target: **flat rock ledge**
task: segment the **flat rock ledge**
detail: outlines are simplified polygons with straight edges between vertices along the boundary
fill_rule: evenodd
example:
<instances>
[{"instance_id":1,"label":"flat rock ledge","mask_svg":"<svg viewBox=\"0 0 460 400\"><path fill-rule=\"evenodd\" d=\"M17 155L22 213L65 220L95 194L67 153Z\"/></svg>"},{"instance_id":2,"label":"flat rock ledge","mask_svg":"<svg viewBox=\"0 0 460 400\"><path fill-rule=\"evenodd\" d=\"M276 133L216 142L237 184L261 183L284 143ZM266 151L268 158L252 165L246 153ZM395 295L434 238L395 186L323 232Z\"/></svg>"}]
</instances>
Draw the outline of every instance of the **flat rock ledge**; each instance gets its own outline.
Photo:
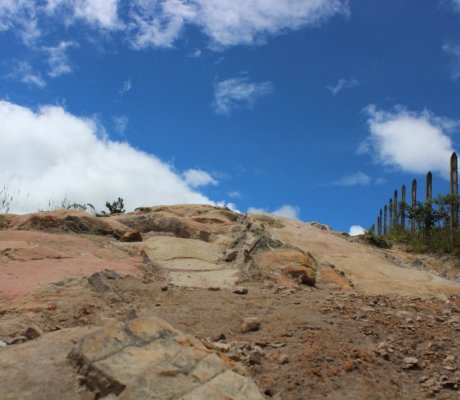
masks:
<instances>
[{"instance_id":1,"label":"flat rock ledge","mask_svg":"<svg viewBox=\"0 0 460 400\"><path fill-rule=\"evenodd\" d=\"M161 319L151 317L134 319L124 324L118 323L100 329L81 339L69 353L68 358L77 369L83 383L99 398L127 400L155 399L194 400L205 399L224 400L258 400L264 398L253 380L234 371L235 367L231 360L222 358L208 349L195 337L182 333Z\"/></svg>"}]
</instances>

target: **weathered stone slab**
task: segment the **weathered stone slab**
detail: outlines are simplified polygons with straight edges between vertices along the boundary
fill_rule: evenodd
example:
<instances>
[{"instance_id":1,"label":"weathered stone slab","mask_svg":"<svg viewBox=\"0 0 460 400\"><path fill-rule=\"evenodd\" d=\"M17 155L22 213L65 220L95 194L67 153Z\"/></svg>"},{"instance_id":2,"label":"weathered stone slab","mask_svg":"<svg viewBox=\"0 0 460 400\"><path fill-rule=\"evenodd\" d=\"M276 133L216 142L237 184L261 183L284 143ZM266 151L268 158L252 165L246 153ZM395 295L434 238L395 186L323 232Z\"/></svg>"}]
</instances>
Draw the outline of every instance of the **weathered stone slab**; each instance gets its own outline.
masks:
<instances>
[{"instance_id":1,"label":"weathered stone slab","mask_svg":"<svg viewBox=\"0 0 460 400\"><path fill-rule=\"evenodd\" d=\"M263 398L253 381L231 370L232 365L208 349L195 337L183 334L161 319L151 317L132 320L124 324L115 324L97 331L80 340L69 354L69 358L83 378L83 383L99 397L116 395L120 400L169 399L239 399L254 400Z\"/></svg>"}]
</instances>

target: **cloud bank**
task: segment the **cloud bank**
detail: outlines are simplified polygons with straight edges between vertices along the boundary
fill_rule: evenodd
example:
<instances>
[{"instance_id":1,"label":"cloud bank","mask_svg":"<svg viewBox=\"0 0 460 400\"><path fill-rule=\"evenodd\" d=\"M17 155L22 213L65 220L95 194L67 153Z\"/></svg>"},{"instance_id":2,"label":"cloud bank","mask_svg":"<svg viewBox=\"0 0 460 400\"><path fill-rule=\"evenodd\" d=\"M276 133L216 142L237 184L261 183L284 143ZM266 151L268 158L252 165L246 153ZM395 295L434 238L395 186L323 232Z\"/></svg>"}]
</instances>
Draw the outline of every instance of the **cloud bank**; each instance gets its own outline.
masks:
<instances>
[{"instance_id":1,"label":"cloud bank","mask_svg":"<svg viewBox=\"0 0 460 400\"><path fill-rule=\"evenodd\" d=\"M370 135L359 147L358 154L369 153L374 157L375 161L385 166L399 169L405 172L420 174L426 173L430 170L438 173L447 179L448 173L450 156L454 150L451 138L447 135L460 124L450 119L437 117L428 111L418 112L409 111L401 106L389 112L377 109L373 104L364 109L368 117L368 123Z\"/></svg>"},{"instance_id":2,"label":"cloud bank","mask_svg":"<svg viewBox=\"0 0 460 400\"><path fill-rule=\"evenodd\" d=\"M37 111L6 101L0 101L0 138L2 145L0 149L0 184L8 186L9 192L15 193L19 192L12 205L12 212L30 212L47 208L50 200L55 203L67 198L73 202L94 204L99 210L103 209L106 201L112 201L119 196L125 199L125 204L128 210L145 205L185 203L203 203L214 204L211 200L194 189L194 187L213 183L210 181L193 182L176 173L173 168L153 155L142 152L125 143L108 140L95 121L72 115L61 107L53 106L40 107Z\"/></svg>"},{"instance_id":3,"label":"cloud bank","mask_svg":"<svg viewBox=\"0 0 460 400\"><path fill-rule=\"evenodd\" d=\"M15 29L25 42L34 40L43 35L49 25L49 20L69 26L81 23L95 31L122 32L129 43L136 48L159 47L172 47L188 26L195 26L208 37L211 45L215 47L224 47L242 44L251 44L262 43L267 37L310 26L318 25L337 14L347 15L349 11L347 0L234 0L230 1L214 0L4 0L0 3L0 30Z\"/></svg>"}]
</instances>

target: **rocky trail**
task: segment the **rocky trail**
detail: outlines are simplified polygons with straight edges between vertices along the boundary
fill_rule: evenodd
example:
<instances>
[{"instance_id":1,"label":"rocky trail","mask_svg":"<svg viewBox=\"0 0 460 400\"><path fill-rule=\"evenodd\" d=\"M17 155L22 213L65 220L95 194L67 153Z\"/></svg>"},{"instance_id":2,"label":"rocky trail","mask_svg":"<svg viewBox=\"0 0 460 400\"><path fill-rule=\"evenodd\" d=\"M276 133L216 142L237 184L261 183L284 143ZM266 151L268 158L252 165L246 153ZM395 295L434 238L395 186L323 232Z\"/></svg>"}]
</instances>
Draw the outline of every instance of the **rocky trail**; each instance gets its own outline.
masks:
<instances>
[{"instance_id":1,"label":"rocky trail","mask_svg":"<svg viewBox=\"0 0 460 400\"><path fill-rule=\"evenodd\" d=\"M318 223L306 223L264 214L238 214L222 208L196 205L141 208L132 213L101 218L70 210L24 215L0 215L0 399L396 399L459 399L460 377L460 270L453 259L408 254L399 249L383 250L344 235Z\"/></svg>"}]
</instances>

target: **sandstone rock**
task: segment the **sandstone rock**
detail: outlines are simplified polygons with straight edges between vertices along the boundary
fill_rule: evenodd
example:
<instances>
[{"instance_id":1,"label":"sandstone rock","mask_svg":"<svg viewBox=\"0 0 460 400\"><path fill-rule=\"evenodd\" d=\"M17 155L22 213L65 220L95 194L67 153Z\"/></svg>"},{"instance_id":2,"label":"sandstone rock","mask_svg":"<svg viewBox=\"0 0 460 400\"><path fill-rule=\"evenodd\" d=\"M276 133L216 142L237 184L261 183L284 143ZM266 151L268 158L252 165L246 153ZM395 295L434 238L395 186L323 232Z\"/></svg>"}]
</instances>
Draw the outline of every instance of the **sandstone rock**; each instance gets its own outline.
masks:
<instances>
[{"instance_id":1,"label":"sandstone rock","mask_svg":"<svg viewBox=\"0 0 460 400\"><path fill-rule=\"evenodd\" d=\"M0 341L0 348L8 346L7 345L7 343L3 341Z\"/></svg>"},{"instance_id":2,"label":"sandstone rock","mask_svg":"<svg viewBox=\"0 0 460 400\"><path fill-rule=\"evenodd\" d=\"M246 333L250 332L257 331L260 329L261 323L258 317L248 317L246 318L245 318L242 325L241 326L241 331L242 333Z\"/></svg>"},{"instance_id":3,"label":"sandstone rock","mask_svg":"<svg viewBox=\"0 0 460 400\"><path fill-rule=\"evenodd\" d=\"M89 282L93 290L111 300L116 301L120 301L122 300L120 296L114 292L108 280L117 280L122 278L122 276L113 271L109 270L99 272L95 273L88 278L88 282Z\"/></svg>"},{"instance_id":4,"label":"sandstone rock","mask_svg":"<svg viewBox=\"0 0 460 400\"><path fill-rule=\"evenodd\" d=\"M316 282L315 270L313 268L302 265L290 265L283 268L283 272L290 276L297 282L305 285L314 286Z\"/></svg>"},{"instance_id":5,"label":"sandstone rock","mask_svg":"<svg viewBox=\"0 0 460 400\"><path fill-rule=\"evenodd\" d=\"M119 240L122 242L140 242L143 240L141 234L137 231L129 231L127 232L126 232L121 236Z\"/></svg>"},{"instance_id":6,"label":"sandstone rock","mask_svg":"<svg viewBox=\"0 0 460 400\"><path fill-rule=\"evenodd\" d=\"M250 399L258 400L263 398L253 381L230 370L227 363L209 350L198 340L191 336L185 335L160 319L151 317L133 320L124 325L116 324L101 329L82 339L69 354L69 358L83 378L83 383L99 396L117 395L120 400L163 399L181 399L185 400L212 399Z\"/></svg>"},{"instance_id":7,"label":"sandstone rock","mask_svg":"<svg viewBox=\"0 0 460 400\"><path fill-rule=\"evenodd\" d=\"M244 295L248 293L248 289L244 287L236 287L233 291L233 293L241 295Z\"/></svg>"}]
</instances>

